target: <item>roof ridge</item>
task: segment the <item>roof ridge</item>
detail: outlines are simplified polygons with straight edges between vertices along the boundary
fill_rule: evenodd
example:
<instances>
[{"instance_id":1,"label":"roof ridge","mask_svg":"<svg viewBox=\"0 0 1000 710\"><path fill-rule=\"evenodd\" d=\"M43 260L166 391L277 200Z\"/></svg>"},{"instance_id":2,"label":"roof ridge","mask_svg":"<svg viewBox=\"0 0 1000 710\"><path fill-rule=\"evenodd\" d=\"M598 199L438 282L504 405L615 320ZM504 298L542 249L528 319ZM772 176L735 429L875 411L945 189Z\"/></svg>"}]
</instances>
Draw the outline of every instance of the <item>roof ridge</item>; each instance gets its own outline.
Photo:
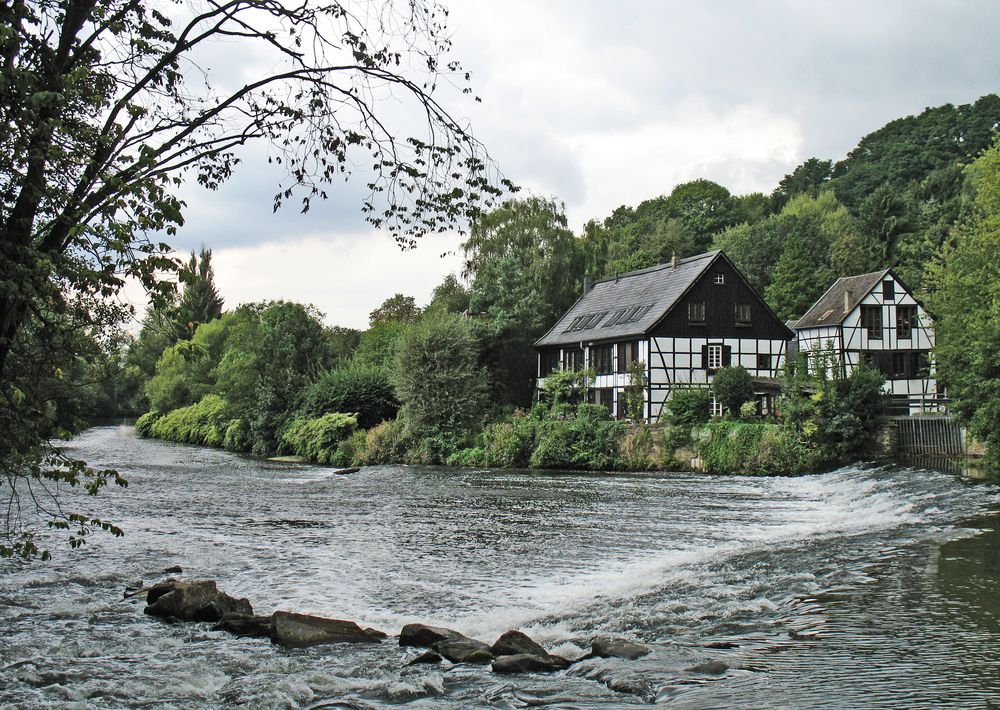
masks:
<instances>
[{"instance_id":1,"label":"roof ridge","mask_svg":"<svg viewBox=\"0 0 1000 710\"><path fill-rule=\"evenodd\" d=\"M600 279L594 280L594 284L610 281L613 281L634 276L652 273L658 270L673 268L673 262L666 262L668 263L654 265L654 266L622 273ZM715 250L692 256L679 260L678 265L688 263L707 258L716 256L721 250Z\"/></svg>"}]
</instances>

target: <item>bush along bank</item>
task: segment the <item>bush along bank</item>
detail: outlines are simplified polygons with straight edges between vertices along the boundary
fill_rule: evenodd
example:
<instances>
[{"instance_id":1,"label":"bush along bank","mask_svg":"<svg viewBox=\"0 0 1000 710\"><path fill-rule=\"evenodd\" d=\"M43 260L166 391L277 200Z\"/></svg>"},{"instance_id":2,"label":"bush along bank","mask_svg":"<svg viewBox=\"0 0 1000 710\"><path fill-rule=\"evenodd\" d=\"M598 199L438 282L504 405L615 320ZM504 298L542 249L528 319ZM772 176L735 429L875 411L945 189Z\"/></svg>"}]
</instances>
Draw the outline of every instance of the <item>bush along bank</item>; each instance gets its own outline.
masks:
<instances>
[{"instance_id":1,"label":"bush along bank","mask_svg":"<svg viewBox=\"0 0 1000 710\"><path fill-rule=\"evenodd\" d=\"M314 417L302 412L290 418L281 433L276 454L290 454L315 463L339 466L386 464L445 464L450 466L584 470L703 470L711 473L760 475L797 474L816 471L861 458L871 445L878 426L882 380L879 374L863 367L845 378L810 375L804 360L790 366L777 415L759 417L742 367L717 378L716 390L676 390L661 421L653 425L615 420L605 407L578 401L582 388L575 387L587 374L557 373L546 391L547 399L526 410L516 410L477 426L467 417L461 421L433 407L404 406L396 417L365 430L358 427L358 414L329 412ZM140 435L242 451L251 451L245 419L232 415L224 399L208 394L197 403L162 415L147 413L136 424ZM724 404L724 417L710 417L711 396Z\"/></svg>"}]
</instances>

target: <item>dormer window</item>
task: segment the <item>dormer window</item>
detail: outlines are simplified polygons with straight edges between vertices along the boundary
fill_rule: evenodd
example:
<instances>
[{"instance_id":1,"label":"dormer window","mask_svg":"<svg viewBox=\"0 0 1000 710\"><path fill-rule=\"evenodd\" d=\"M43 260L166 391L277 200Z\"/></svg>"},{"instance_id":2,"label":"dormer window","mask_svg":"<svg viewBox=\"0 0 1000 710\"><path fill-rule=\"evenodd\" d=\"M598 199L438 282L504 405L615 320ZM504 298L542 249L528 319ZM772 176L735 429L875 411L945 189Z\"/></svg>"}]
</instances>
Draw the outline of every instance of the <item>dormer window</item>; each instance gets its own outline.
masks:
<instances>
[{"instance_id":1,"label":"dormer window","mask_svg":"<svg viewBox=\"0 0 1000 710\"><path fill-rule=\"evenodd\" d=\"M714 273L714 283L717 285L724 285L725 281L725 275L722 273Z\"/></svg>"}]
</instances>

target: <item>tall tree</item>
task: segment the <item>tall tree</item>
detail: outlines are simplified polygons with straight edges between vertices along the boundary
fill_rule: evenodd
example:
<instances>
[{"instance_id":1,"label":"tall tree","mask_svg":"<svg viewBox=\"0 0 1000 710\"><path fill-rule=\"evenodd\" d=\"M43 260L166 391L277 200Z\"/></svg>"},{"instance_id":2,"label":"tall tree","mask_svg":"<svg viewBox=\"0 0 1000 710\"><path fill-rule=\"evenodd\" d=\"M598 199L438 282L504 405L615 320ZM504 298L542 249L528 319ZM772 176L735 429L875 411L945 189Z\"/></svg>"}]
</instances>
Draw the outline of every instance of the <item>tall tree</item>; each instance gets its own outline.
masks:
<instances>
[{"instance_id":1,"label":"tall tree","mask_svg":"<svg viewBox=\"0 0 1000 710\"><path fill-rule=\"evenodd\" d=\"M176 315L179 339L190 339L198 325L210 322L222 315L223 300L216 288L214 281L214 272L211 264L212 250L203 247L200 253L200 259L192 250L188 263L180 269L180 279L183 285L183 291L178 306Z\"/></svg>"},{"instance_id":2,"label":"tall tree","mask_svg":"<svg viewBox=\"0 0 1000 710\"><path fill-rule=\"evenodd\" d=\"M967 425L972 434L986 443L990 462L995 469L1000 468L1000 431L997 426L1000 416L1000 361L996 358L1000 347L1000 255L1000 142L969 166L967 173L969 195L967 207L969 217L953 233L929 274L930 292L928 307L934 315L937 340L936 356L939 382L946 387L953 401L953 408Z\"/></svg>"},{"instance_id":3,"label":"tall tree","mask_svg":"<svg viewBox=\"0 0 1000 710\"><path fill-rule=\"evenodd\" d=\"M477 221L463 247L466 259L466 276L471 279L470 313L475 316L485 362L494 383L494 402L527 405L533 392L534 357L531 345L580 295L585 263L581 243L568 228L563 206L553 200L532 197L510 201Z\"/></svg>"},{"instance_id":4,"label":"tall tree","mask_svg":"<svg viewBox=\"0 0 1000 710\"><path fill-rule=\"evenodd\" d=\"M421 309L417 306L413 297L397 293L386 300L369 314L369 322L372 327L379 324L388 322L411 323L415 322L419 316Z\"/></svg>"},{"instance_id":5,"label":"tall tree","mask_svg":"<svg viewBox=\"0 0 1000 710\"><path fill-rule=\"evenodd\" d=\"M370 191L361 208L367 219L407 245L423 234L463 223L502 193L502 182L476 138L442 104L436 88L469 78L447 55L450 48L444 9L431 0L372 0L361 11L344 3L283 3L267 0L185 3L167 13L154 3L134 0L75 0L71 2L11 2L0 4L0 118L0 273L0 409L2 494L15 496L15 483L49 477L74 483L87 481L94 492L114 476L64 461L46 442L49 433L39 381L77 353L73 339L55 335L115 325L130 314L107 305L127 277L135 277L158 297L170 289L159 279L163 271L177 268L161 235L169 237L182 222L181 203L174 192L186 176L214 190L239 166L241 147L256 140L270 143L272 160L288 171L274 198L275 208L295 198L303 210L361 163L371 168L360 176ZM240 86L212 86L212 75L197 64L214 41L237 37L244 54L259 53L273 69ZM36 554L26 529L8 520L0 554ZM75 527L77 545L90 528L88 518L58 514L50 520ZM382 112L378 100L388 94L411 110ZM421 117L418 126L392 121L400 115Z\"/></svg>"}]
</instances>

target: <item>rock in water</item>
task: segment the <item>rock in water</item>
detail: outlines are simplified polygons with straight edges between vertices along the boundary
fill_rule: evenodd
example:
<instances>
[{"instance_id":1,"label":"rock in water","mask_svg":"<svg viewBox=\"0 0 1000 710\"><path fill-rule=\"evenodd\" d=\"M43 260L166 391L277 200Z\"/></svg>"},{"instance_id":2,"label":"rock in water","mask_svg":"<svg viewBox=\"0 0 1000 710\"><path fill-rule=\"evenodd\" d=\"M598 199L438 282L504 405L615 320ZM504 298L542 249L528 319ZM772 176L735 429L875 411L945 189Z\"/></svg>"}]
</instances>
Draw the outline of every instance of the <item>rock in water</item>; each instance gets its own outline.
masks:
<instances>
[{"instance_id":1,"label":"rock in water","mask_svg":"<svg viewBox=\"0 0 1000 710\"><path fill-rule=\"evenodd\" d=\"M621 640L605 638L598 638L593 641L592 646L592 656L607 658L612 657L630 660L635 660L646 655L650 652L648 648L639 644Z\"/></svg>"},{"instance_id":2,"label":"rock in water","mask_svg":"<svg viewBox=\"0 0 1000 710\"><path fill-rule=\"evenodd\" d=\"M404 625L399 637L399 645L429 648L440 641L462 639L468 638L459 632L446 628L430 626L418 623Z\"/></svg>"},{"instance_id":3,"label":"rock in water","mask_svg":"<svg viewBox=\"0 0 1000 710\"><path fill-rule=\"evenodd\" d=\"M492 653L496 656L503 656L507 655L511 656L524 654L533 655L544 657L548 655L547 651L524 633L516 630L511 630L506 632L495 642L491 648Z\"/></svg>"},{"instance_id":4,"label":"rock in water","mask_svg":"<svg viewBox=\"0 0 1000 710\"><path fill-rule=\"evenodd\" d=\"M440 655L432 651L428 651L419 655L405 665L410 666L424 664L435 664L439 663L444 659Z\"/></svg>"},{"instance_id":5,"label":"rock in water","mask_svg":"<svg viewBox=\"0 0 1000 710\"><path fill-rule=\"evenodd\" d=\"M686 669L689 672L697 673L705 675L721 675L725 674L729 667L724 662L716 660L708 660Z\"/></svg>"},{"instance_id":6,"label":"rock in water","mask_svg":"<svg viewBox=\"0 0 1000 710\"><path fill-rule=\"evenodd\" d=\"M162 572L164 574L182 574L183 570L181 566L173 566L165 568Z\"/></svg>"},{"instance_id":7,"label":"rock in water","mask_svg":"<svg viewBox=\"0 0 1000 710\"><path fill-rule=\"evenodd\" d=\"M275 643L286 646L299 647L335 643L378 643L383 639L379 635L363 629L354 622L306 615L296 613L279 611L274 614L274 630L272 639Z\"/></svg>"},{"instance_id":8,"label":"rock in water","mask_svg":"<svg viewBox=\"0 0 1000 710\"><path fill-rule=\"evenodd\" d=\"M485 642L467 638L441 640L432 646L433 650L451 662L458 663L488 664L493 659L493 655L490 651L490 647Z\"/></svg>"},{"instance_id":9,"label":"rock in water","mask_svg":"<svg viewBox=\"0 0 1000 710\"><path fill-rule=\"evenodd\" d=\"M493 660L492 669L495 673L502 674L537 672L553 672L565 669L570 663L565 659L547 654L543 657L533 654L500 655Z\"/></svg>"},{"instance_id":10,"label":"rock in water","mask_svg":"<svg viewBox=\"0 0 1000 710\"><path fill-rule=\"evenodd\" d=\"M214 580L201 580L186 582L174 579L170 579L155 585L148 590L145 613L156 617L170 617L186 621L218 621L227 613L253 614L249 600L235 598L218 590Z\"/></svg>"},{"instance_id":11,"label":"rock in water","mask_svg":"<svg viewBox=\"0 0 1000 710\"><path fill-rule=\"evenodd\" d=\"M274 621L273 616L234 614L225 616L214 628L217 630L226 631L238 636L246 636L268 638L272 636L274 629Z\"/></svg>"}]
</instances>

